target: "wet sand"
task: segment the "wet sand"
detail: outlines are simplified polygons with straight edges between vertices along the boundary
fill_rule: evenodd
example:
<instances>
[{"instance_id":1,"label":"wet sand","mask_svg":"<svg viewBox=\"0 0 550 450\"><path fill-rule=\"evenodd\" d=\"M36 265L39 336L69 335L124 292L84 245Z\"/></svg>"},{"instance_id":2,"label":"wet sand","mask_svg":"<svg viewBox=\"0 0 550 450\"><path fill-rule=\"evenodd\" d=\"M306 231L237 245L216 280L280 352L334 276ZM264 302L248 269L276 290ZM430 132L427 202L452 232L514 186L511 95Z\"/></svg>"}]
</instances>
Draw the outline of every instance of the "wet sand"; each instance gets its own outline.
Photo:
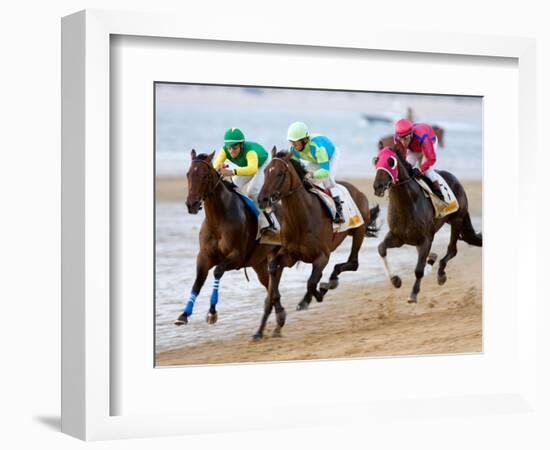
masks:
<instances>
[{"instance_id":1,"label":"wet sand","mask_svg":"<svg viewBox=\"0 0 550 450\"><path fill-rule=\"evenodd\" d=\"M412 275L403 277L403 286L399 289L394 289L387 280L369 284L364 288L347 289L344 281L338 289L329 293L323 303L313 303L308 311L294 311L294 304L286 304L287 320L281 338L270 337L274 326L274 316L270 318L265 338L259 342L253 342L251 336L255 330L234 337L230 339L166 351L157 355L158 366L239 362L272 361L380 356L482 352L482 296L481 277L476 275L481 271L480 249L469 247L461 242L458 256L448 264L448 281L443 287L437 284L435 272L424 278L418 304L408 304L406 299L413 282ZM258 316L261 311L250 311Z\"/></svg>"},{"instance_id":2,"label":"wet sand","mask_svg":"<svg viewBox=\"0 0 550 450\"><path fill-rule=\"evenodd\" d=\"M254 343L250 338L256 329L241 329L232 336L164 351L157 354L156 363L161 366L227 363L382 356L482 352L482 250L459 241L458 255L447 266L448 281L444 286L438 286L435 273L428 274L423 280L418 304L409 305L406 301L414 280L413 268L398 271L404 282L400 289L393 288L387 280L373 281L365 280L364 286L346 284L345 277L337 289L328 293L323 303L313 303L308 311L295 311L295 300L282 299L287 312L287 321L281 338L270 337L276 319L271 315L264 340ZM186 181L180 178L159 178L157 182L157 201L181 201L186 196ZM481 216L481 182L464 182L473 216ZM372 179L348 179L366 193L371 203L385 204L385 199L375 199L372 193ZM260 320L262 308L260 304L249 314ZM203 317L193 319L203 321Z\"/></svg>"}]
</instances>

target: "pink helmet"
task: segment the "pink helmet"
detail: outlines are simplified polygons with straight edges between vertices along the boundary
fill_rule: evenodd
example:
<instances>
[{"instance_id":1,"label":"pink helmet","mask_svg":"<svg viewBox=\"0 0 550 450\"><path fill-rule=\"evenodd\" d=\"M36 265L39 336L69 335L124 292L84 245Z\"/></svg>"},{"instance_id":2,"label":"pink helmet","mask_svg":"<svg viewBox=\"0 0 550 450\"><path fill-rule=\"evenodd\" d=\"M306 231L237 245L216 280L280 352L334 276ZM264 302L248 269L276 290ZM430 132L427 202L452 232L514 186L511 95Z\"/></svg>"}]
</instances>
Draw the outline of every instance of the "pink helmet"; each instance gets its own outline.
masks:
<instances>
[{"instance_id":1,"label":"pink helmet","mask_svg":"<svg viewBox=\"0 0 550 450\"><path fill-rule=\"evenodd\" d=\"M413 127L413 123L407 119L404 118L399 120L395 123L395 135L399 137L401 136L405 136L410 133L412 132Z\"/></svg>"}]
</instances>

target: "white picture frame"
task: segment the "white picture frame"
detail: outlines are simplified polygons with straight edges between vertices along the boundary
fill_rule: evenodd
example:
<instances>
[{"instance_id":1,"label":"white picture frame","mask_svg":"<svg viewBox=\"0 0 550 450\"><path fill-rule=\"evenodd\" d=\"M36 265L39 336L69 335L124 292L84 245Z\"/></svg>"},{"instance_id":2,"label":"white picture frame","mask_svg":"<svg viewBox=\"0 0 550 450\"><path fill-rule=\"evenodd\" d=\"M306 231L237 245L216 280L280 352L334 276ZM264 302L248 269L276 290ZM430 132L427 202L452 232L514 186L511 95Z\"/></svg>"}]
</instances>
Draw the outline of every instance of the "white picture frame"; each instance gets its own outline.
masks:
<instances>
[{"instance_id":1,"label":"white picture frame","mask_svg":"<svg viewBox=\"0 0 550 450\"><path fill-rule=\"evenodd\" d=\"M62 431L84 440L157 436L219 431L251 430L265 428L262 418L266 411L236 411L234 405L220 405L207 419L205 411L190 415L183 409L198 406L185 404L180 413L112 415L112 393L117 388L111 377L112 353L110 336L116 332L111 321L110 299L114 281L110 276L111 252L111 185L116 174L111 174L109 149L111 144L110 123L110 40L113 35L205 40L242 43L297 45L317 48L371 50L412 54L438 54L517 59L519 80L518 117L518 133L524 147L535 147L535 47L533 39L442 34L408 34L389 32L341 33L336 36L310 30L282 36L276 29L259 25L218 30L206 30L199 24L174 15L87 10L63 18L62 27L62 126ZM534 271L536 242L533 234L522 237L522 245L517 248L517 261L533 261L530 266L518 265L517 277L523 289L517 317L519 369L513 389L497 393L470 395L465 397L403 398L384 400L330 403L330 411L321 404L290 405L278 404L267 428L342 423L358 424L367 419L401 420L408 415L433 417L431 406L443 417L497 414L504 410L519 414L537 414L536 357L536 287L526 282ZM527 193L534 191L534 177L528 177L529 167L525 159L519 159L518 209L524 223L535 225L535 199ZM311 373L314 365L298 369ZM248 372L257 370L248 365ZM399 400L399 412L394 411Z\"/></svg>"}]
</instances>

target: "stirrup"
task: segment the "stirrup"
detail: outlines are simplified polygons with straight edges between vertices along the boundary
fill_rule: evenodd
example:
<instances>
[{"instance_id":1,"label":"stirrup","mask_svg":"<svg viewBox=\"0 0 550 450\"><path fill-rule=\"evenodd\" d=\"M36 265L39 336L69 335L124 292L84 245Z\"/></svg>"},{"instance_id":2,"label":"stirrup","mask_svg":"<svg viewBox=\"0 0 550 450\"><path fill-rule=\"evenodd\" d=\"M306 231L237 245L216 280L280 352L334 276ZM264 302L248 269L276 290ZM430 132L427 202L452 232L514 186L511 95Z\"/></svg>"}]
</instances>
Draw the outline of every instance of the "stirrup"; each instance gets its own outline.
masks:
<instances>
[{"instance_id":1,"label":"stirrup","mask_svg":"<svg viewBox=\"0 0 550 450\"><path fill-rule=\"evenodd\" d=\"M337 208L336 213L333 219L333 222L337 224L340 224L345 223L345 219L342 211Z\"/></svg>"},{"instance_id":2,"label":"stirrup","mask_svg":"<svg viewBox=\"0 0 550 450\"><path fill-rule=\"evenodd\" d=\"M440 200L445 203L447 203L443 194L441 190L435 190L432 186L432 191L438 198Z\"/></svg>"}]
</instances>

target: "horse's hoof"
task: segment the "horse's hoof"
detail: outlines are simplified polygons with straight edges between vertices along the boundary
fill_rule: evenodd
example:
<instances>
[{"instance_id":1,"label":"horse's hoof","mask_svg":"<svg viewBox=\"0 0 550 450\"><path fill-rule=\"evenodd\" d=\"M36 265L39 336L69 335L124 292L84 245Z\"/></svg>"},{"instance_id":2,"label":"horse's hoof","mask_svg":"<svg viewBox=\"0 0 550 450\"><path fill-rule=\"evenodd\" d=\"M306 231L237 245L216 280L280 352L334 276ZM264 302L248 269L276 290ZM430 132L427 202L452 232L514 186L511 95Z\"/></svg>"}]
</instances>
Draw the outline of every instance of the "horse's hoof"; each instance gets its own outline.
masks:
<instances>
[{"instance_id":1,"label":"horse's hoof","mask_svg":"<svg viewBox=\"0 0 550 450\"><path fill-rule=\"evenodd\" d=\"M306 302L301 302L296 306L296 310L299 311L307 310L309 306L310 305Z\"/></svg>"},{"instance_id":2,"label":"horse's hoof","mask_svg":"<svg viewBox=\"0 0 550 450\"><path fill-rule=\"evenodd\" d=\"M439 256L435 253L430 253L427 259L427 264L433 266L436 261L438 257Z\"/></svg>"},{"instance_id":3,"label":"horse's hoof","mask_svg":"<svg viewBox=\"0 0 550 450\"><path fill-rule=\"evenodd\" d=\"M252 340L255 342L261 341L263 338L263 334L261 333L257 333L252 336Z\"/></svg>"},{"instance_id":4,"label":"horse's hoof","mask_svg":"<svg viewBox=\"0 0 550 450\"><path fill-rule=\"evenodd\" d=\"M286 312L283 308L282 310L276 313L277 327L280 330L284 326L286 319Z\"/></svg>"},{"instance_id":5,"label":"horse's hoof","mask_svg":"<svg viewBox=\"0 0 550 450\"><path fill-rule=\"evenodd\" d=\"M174 323L174 325L179 326L184 325L188 323L188 319L186 314L184 313L182 313Z\"/></svg>"},{"instance_id":6,"label":"horse's hoof","mask_svg":"<svg viewBox=\"0 0 550 450\"><path fill-rule=\"evenodd\" d=\"M337 288L339 283L338 279L332 279L328 281L330 282L324 282L320 283L320 290L323 291L331 290Z\"/></svg>"},{"instance_id":7,"label":"horse's hoof","mask_svg":"<svg viewBox=\"0 0 550 450\"><path fill-rule=\"evenodd\" d=\"M392 285L396 288L400 288L402 284L402 281L400 277L396 275L395 275L391 277L391 281Z\"/></svg>"},{"instance_id":8,"label":"horse's hoof","mask_svg":"<svg viewBox=\"0 0 550 450\"><path fill-rule=\"evenodd\" d=\"M218 316L217 313L211 313L209 312L206 317L206 322L211 325L216 323L217 321Z\"/></svg>"},{"instance_id":9,"label":"horse's hoof","mask_svg":"<svg viewBox=\"0 0 550 450\"><path fill-rule=\"evenodd\" d=\"M438 275L438 284L441 285L445 284L446 280L447 282L447 278L446 274L442 274L444 275Z\"/></svg>"},{"instance_id":10,"label":"horse's hoof","mask_svg":"<svg viewBox=\"0 0 550 450\"><path fill-rule=\"evenodd\" d=\"M276 328L275 328L272 334L272 337L277 338L278 338L282 337L282 333L280 328L278 327Z\"/></svg>"},{"instance_id":11,"label":"horse's hoof","mask_svg":"<svg viewBox=\"0 0 550 450\"><path fill-rule=\"evenodd\" d=\"M417 302L417 297L412 295L410 296L409 297L407 301L410 304L416 304Z\"/></svg>"}]
</instances>

